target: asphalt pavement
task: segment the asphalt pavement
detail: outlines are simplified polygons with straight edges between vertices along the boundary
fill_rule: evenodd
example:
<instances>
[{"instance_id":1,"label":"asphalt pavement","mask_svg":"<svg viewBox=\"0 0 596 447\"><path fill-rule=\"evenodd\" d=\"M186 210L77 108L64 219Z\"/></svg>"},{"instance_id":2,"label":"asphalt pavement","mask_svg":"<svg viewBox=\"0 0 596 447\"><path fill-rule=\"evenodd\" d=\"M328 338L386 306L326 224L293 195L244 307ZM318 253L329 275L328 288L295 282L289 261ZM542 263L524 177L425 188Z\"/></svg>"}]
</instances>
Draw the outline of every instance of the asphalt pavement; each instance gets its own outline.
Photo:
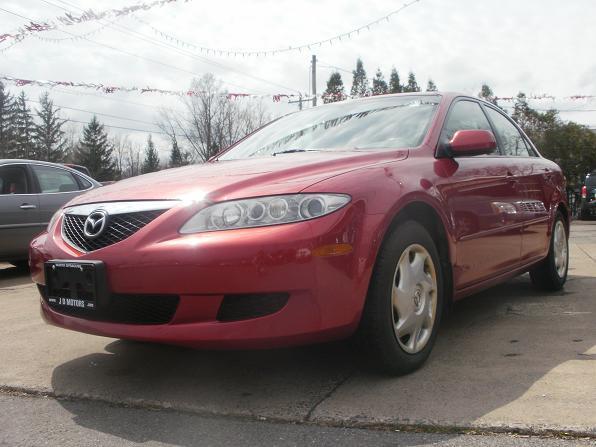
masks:
<instances>
[{"instance_id":1,"label":"asphalt pavement","mask_svg":"<svg viewBox=\"0 0 596 447\"><path fill-rule=\"evenodd\" d=\"M147 445L363 445L593 445L596 439L596 222L577 222L572 225L570 278L563 292L547 294L533 290L527 274L458 303L440 333L429 362L419 371L403 378L383 377L368 370L343 342L317 346L266 351L210 352L122 341L72 332L44 324L39 315L37 292L25 273L0 263L0 445L81 445L134 445L141 442Z\"/></svg>"},{"instance_id":2,"label":"asphalt pavement","mask_svg":"<svg viewBox=\"0 0 596 447\"><path fill-rule=\"evenodd\" d=\"M362 446L455 447L583 447L594 446L594 440L547 438L513 435L481 435L407 432L392 430L379 430L330 427L317 425L259 421L230 417L205 416L166 410L159 411L118 407L101 402L59 401L47 398L0 395L0 427L4 427L0 439L0 445L13 446L58 446L62 447L95 446L107 447L126 446L210 446L228 447L249 446L327 446L358 447Z\"/></svg>"}]
</instances>

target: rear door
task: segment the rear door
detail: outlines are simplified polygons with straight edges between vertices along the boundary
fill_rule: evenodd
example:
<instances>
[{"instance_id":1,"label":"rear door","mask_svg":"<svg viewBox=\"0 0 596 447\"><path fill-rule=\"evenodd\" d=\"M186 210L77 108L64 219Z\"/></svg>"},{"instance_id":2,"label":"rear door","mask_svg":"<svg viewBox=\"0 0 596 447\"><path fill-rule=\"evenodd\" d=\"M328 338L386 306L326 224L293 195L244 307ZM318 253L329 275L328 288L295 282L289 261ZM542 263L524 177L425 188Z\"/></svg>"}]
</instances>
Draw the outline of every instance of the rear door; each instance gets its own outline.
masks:
<instances>
[{"instance_id":1,"label":"rear door","mask_svg":"<svg viewBox=\"0 0 596 447\"><path fill-rule=\"evenodd\" d=\"M31 168L35 177L39 192L40 218L46 225L50 220L53 214L63 205L81 193L85 186L91 187L92 185L85 180L88 185L84 185L81 177L63 168L38 164L32 164Z\"/></svg>"},{"instance_id":2,"label":"rear door","mask_svg":"<svg viewBox=\"0 0 596 447\"><path fill-rule=\"evenodd\" d=\"M522 239L521 260L522 264L530 262L536 258L545 256L549 245L549 198L555 191L553 180L555 173L552 169L552 163L538 156L524 136L511 119L506 116L500 111L485 105L485 109L494 128L501 151L509 166L519 180L518 186L523 195L519 201L515 203L518 219L522 224Z\"/></svg>"},{"instance_id":3,"label":"rear door","mask_svg":"<svg viewBox=\"0 0 596 447\"><path fill-rule=\"evenodd\" d=\"M523 196L518 187L518 181L505 158L496 152L488 155L461 157L454 159L445 159L446 175L450 179L442 192L447 203L456 229L457 249L454 276L455 285L457 289L465 288L514 268L519 264L521 251L521 227L516 214L515 205ZM451 107L445 122L441 136L442 143L450 140L456 131L479 129L492 131L491 125L478 102L466 99L455 102Z\"/></svg>"},{"instance_id":4,"label":"rear door","mask_svg":"<svg viewBox=\"0 0 596 447\"><path fill-rule=\"evenodd\" d=\"M40 222L39 215L39 205L38 196L32 192L34 187L32 177L25 163L0 165L0 260L20 260L28 258L28 246L34 236L43 230L43 226Z\"/></svg>"}]
</instances>

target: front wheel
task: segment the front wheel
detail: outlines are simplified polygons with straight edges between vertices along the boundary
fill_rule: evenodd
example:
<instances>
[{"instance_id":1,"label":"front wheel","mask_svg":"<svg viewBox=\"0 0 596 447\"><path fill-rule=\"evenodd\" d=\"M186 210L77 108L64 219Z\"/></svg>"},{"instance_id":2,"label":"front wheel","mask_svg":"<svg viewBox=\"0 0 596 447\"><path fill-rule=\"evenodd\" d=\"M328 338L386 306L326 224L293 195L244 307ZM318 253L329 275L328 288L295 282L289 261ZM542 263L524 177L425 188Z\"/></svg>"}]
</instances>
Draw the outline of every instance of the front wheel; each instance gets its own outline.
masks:
<instances>
[{"instance_id":1,"label":"front wheel","mask_svg":"<svg viewBox=\"0 0 596 447\"><path fill-rule=\"evenodd\" d=\"M530 276L533 283L537 288L544 290L556 291L562 288L567 279L569 255L568 242L568 235L563 216L561 212L557 212L551 236L550 247L547 257L536 267L530 271Z\"/></svg>"},{"instance_id":2,"label":"front wheel","mask_svg":"<svg viewBox=\"0 0 596 447\"><path fill-rule=\"evenodd\" d=\"M409 221L396 227L384 242L377 259L358 335L358 340L361 348L381 370L396 375L403 375L418 369L428 358L435 341L443 307L443 274L437 249L428 231L417 222Z\"/></svg>"}]
</instances>

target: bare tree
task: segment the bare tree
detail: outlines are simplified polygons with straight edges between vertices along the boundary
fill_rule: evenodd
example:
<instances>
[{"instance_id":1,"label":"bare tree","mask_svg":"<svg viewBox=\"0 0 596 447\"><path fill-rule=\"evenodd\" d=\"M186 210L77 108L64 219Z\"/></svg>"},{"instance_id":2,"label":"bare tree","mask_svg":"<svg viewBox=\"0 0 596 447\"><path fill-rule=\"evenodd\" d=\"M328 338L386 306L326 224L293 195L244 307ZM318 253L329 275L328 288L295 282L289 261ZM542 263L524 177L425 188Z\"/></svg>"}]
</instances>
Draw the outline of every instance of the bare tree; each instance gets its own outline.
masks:
<instances>
[{"instance_id":1,"label":"bare tree","mask_svg":"<svg viewBox=\"0 0 596 447\"><path fill-rule=\"evenodd\" d=\"M255 129L261 126L270 119L262 102L244 102L229 98L221 83L211 74L205 74L202 78L192 80L191 89L195 94L181 98L182 111L176 111L169 109L161 109L158 119L158 125L163 132L167 134L172 142L179 143L182 139L196 161L205 161L224 148L227 147Z\"/></svg>"},{"instance_id":2,"label":"bare tree","mask_svg":"<svg viewBox=\"0 0 596 447\"><path fill-rule=\"evenodd\" d=\"M126 165L126 156L128 148L131 144L128 135L114 134L110 139L110 143L113 148L112 156L114 160L115 164L116 175L120 178L126 177L127 166Z\"/></svg>"},{"instance_id":3,"label":"bare tree","mask_svg":"<svg viewBox=\"0 0 596 447\"><path fill-rule=\"evenodd\" d=\"M138 143L130 143L125 146L124 167L125 165L124 174L125 177L131 177L136 176L141 174L142 160L142 153L143 151L141 147Z\"/></svg>"}]
</instances>

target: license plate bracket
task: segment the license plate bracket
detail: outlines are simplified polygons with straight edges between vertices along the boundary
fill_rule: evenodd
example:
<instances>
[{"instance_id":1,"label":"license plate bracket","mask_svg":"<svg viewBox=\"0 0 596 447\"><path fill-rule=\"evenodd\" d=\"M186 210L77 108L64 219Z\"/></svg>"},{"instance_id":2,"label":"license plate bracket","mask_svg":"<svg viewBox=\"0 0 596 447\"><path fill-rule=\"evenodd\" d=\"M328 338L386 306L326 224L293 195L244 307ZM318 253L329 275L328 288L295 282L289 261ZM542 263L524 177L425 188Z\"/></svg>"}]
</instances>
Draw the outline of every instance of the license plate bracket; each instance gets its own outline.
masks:
<instances>
[{"instance_id":1,"label":"license plate bracket","mask_svg":"<svg viewBox=\"0 0 596 447\"><path fill-rule=\"evenodd\" d=\"M51 260L44 263L47 292L47 299L50 304L56 306L93 312L101 306L102 300L106 295L105 266L102 261Z\"/></svg>"}]
</instances>

